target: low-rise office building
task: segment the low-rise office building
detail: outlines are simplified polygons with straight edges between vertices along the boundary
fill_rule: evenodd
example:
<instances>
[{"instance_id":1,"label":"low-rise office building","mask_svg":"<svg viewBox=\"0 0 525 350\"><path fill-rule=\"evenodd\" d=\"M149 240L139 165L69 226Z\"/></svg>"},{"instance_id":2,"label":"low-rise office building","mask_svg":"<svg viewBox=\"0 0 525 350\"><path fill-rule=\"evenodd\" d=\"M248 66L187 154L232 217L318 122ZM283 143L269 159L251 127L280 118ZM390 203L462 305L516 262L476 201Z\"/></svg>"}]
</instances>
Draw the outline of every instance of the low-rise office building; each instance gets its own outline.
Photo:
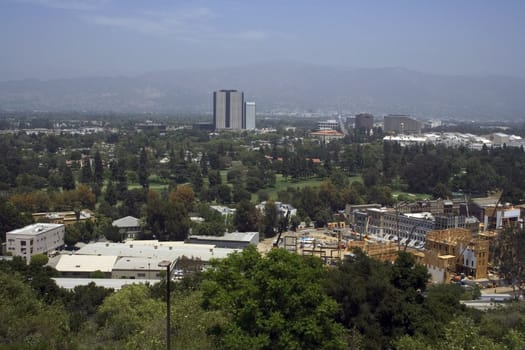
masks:
<instances>
[{"instance_id":1,"label":"low-rise office building","mask_svg":"<svg viewBox=\"0 0 525 350\"><path fill-rule=\"evenodd\" d=\"M65 277L81 277L86 278L91 277L93 273L98 272L102 273L105 278L111 278L114 265L118 257L113 255L95 256L71 254L73 255L63 254L57 263L55 269L60 272L61 275Z\"/></svg>"},{"instance_id":2,"label":"low-rise office building","mask_svg":"<svg viewBox=\"0 0 525 350\"><path fill-rule=\"evenodd\" d=\"M24 258L29 262L32 256L36 254L50 254L64 246L64 238L65 228L64 224L60 224L38 223L39 224L34 224L18 229L13 230L6 233L6 252L16 256L20 256Z\"/></svg>"},{"instance_id":3,"label":"low-rise office building","mask_svg":"<svg viewBox=\"0 0 525 350\"><path fill-rule=\"evenodd\" d=\"M112 269L112 278L143 279L160 279L161 275L160 272L165 270L165 267L159 267L159 263L163 260L158 258L129 257L122 257L116 261Z\"/></svg>"},{"instance_id":4,"label":"low-rise office building","mask_svg":"<svg viewBox=\"0 0 525 350\"><path fill-rule=\"evenodd\" d=\"M227 233L222 236L205 236L191 235L188 239L188 243L193 244L198 244L213 245L219 248L241 249L245 248L251 244L256 246L259 242L259 232L233 232L231 233Z\"/></svg>"},{"instance_id":5,"label":"low-rise office building","mask_svg":"<svg viewBox=\"0 0 525 350\"><path fill-rule=\"evenodd\" d=\"M223 259L240 249L222 248L212 244L194 244L182 242L160 242L155 240L147 241L137 240L124 243L112 243L100 242L87 244L73 254L65 254L60 256L55 268L64 276L87 278L92 277L94 272L102 272L106 278L147 279L160 279L161 273L166 268L158 266L161 261L166 260L174 262L174 277L181 277L185 273L191 273L196 270L201 270L213 259Z\"/></svg>"}]
</instances>

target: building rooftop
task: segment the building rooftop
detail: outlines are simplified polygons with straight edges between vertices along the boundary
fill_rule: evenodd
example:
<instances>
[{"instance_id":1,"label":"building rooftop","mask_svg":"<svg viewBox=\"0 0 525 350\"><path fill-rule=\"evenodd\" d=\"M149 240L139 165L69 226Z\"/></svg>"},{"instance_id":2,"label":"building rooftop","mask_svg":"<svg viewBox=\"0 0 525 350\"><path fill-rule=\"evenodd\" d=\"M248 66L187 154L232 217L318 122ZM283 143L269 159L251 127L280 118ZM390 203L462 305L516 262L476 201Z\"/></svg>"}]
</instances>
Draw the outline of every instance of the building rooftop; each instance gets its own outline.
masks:
<instances>
[{"instance_id":1,"label":"building rooftop","mask_svg":"<svg viewBox=\"0 0 525 350\"><path fill-rule=\"evenodd\" d=\"M20 235L35 236L42 233L59 227L63 227L65 225L61 224L39 223L35 224L29 225L19 229L17 229L7 232L7 234L15 234Z\"/></svg>"},{"instance_id":2,"label":"building rooftop","mask_svg":"<svg viewBox=\"0 0 525 350\"><path fill-rule=\"evenodd\" d=\"M203 261L208 261L214 258L225 258L230 254L239 250L226 248L216 248L216 246L193 244L155 245L143 244L139 244L140 241L129 241L125 243L109 243L99 242L89 244L77 251L75 255L89 255L127 257L156 258L169 260L173 261L184 256L188 258L192 258L199 259Z\"/></svg>"},{"instance_id":3,"label":"building rooftop","mask_svg":"<svg viewBox=\"0 0 525 350\"><path fill-rule=\"evenodd\" d=\"M193 247L200 248L205 247L211 249L216 246L212 244L207 245L187 243L183 241L169 241L147 240L127 240L125 244L131 244L139 246L142 245L147 246L178 247L182 247L189 248Z\"/></svg>"},{"instance_id":4,"label":"building rooftop","mask_svg":"<svg viewBox=\"0 0 525 350\"><path fill-rule=\"evenodd\" d=\"M75 254L73 255L61 255L59 260L56 266L56 271L67 272L91 272L96 271L107 272L111 272L115 263L118 257L114 255L94 256L82 255Z\"/></svg>"},{"instance_id":5,"label":"building rooftop","mask_svg":"<svg viewBox=\"0 0 525 350\"><path fill-rule=\"evenodd\" d=\"M402 215L413 218L429 220L434 220L434 216L429 212L422 212L418 213L403 213Z\"/></svg>"},{"instance_id":6,"label":"building rooftop","mask_svg":"<svg viewBox=\"0 0 525 350\"><path fill-rule=\"evenodd\" d=\"M140 226L140 220L134 217L130 216L127 216L116 220L112 222L112 225L120 228L129 227L136 227Z\"/></svg>"},{"instance_id":7,"label":"building rooftop","mask_svg":"<svg viewBox=\"0 0 525 350\"><path fill-rule=\"evenodd\" d=\"M133 271L141 270L145 271L152 270L159 270L158 264L164 259L154 258L127 257L123 257L118 259L114 265L112 270L135 270Z\"/></svg>"},{"instance_id":8,"label":"building rooftop","mask_svg":"<svg viewBox=\"0 0 525 350\"><path fill-rule=\"evenodd\" d=\"M225 241L229 241L250 242L259 232L232 232L230 233L226 233L222 236L207 236L193 235L189 236L190 239L199 240L204 240Z\"/></svg>"},{"instance_id":9,"label":"building rooftop","mask_svg":"<svg viewBox=\"0 0 525 350\"><path fill-rule=\"evenodd\" d=\"M75 211L62 211L60 212L42 212L34 213L31 215L35 218L43 218L41 217L47 218L53 220L74 218L76 221L76 215ZM91 218L95 215L94 214L91 210L87 209L82 209L79 213L79 219L82 220L86 220Z\"/></svg>"},{"instance_id":10,"label":"building rooftop","mask_svg":"<svg viewBox=\"0 0 525 350\"><path fill-rule=\"evenodd\" d=\"M318 130L320 131L311 132L310 134L314 136L345 136L342 133L335 130Z\"/></svg>"},{"instance_id":11,"label":"building rooftop","mask_svg":"<svg viewBox=\"0 0 525 350\"><path fill-rule=\"evenodd\" d=\"M217 205L213 205L209 207L215 210L222 214L223 215L227 215L234 214L236 210L235 208L231 208L224 206Z\"/></svg>"}]
</instances>

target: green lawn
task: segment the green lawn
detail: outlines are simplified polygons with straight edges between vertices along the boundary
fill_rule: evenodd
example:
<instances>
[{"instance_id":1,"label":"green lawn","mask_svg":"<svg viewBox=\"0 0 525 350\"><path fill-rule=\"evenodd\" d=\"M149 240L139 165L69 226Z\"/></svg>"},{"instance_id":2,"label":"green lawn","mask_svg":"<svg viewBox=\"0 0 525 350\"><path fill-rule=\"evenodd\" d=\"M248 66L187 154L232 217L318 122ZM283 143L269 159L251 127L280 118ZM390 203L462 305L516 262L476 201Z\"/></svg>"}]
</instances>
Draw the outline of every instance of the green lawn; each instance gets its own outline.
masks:
<instances>
[{"instance_id":1,"label":"green lawn","mask_svg":"<svg viewBox=\"0 0 525 350\"><path fill-rule=\"evenodd\" d=\"M277 193L289 187L299 188L303 188L308 186L313 187L318 187L322 181L327 179L314 178L303 180L295 180L288 178L284 178L281 174L277 174L275 187L264 188L264 191L268 192L270 199L277 200ZM352 183L354 181L362 182L361 176L349 176L349 183ZM252 201L257 201L256 195L252 195Z\"/></svg>"}]
</instances>

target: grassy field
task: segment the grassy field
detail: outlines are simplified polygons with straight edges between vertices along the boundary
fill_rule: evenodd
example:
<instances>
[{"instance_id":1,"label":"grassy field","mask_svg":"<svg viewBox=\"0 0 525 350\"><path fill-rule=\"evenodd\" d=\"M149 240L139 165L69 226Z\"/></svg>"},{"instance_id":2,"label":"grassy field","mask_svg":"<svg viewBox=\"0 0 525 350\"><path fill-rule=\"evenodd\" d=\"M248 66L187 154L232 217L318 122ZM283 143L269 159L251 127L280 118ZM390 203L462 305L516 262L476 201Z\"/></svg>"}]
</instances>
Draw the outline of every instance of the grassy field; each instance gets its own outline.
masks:
<instances>
[{"instance_id":1,"label":"grassy field","mask_svg":"<svg viewBox=\"0 0 525 350\"><path fill-rule=\"evenodd\" d=\"M304 180L295 180L288 178L284 178L281 174L277 174L275 187L271 187L262 189L268 193L271 200L277 200L277 193L289 187L299 188L300 189L308 186L313 187L317 187L326 179L316 178L312 178ZM410 200L421 200L430 198L432 195L421 193L412 193L401 191L392 191L394 198L398 198L399 196L404 197ZM150 183L149 188L153 190L162 191L168 189L168 184L155 182L154 183ZM227 184L227 170L220 171L222 183ZM355 181L362 182L361 176L349 176L349 184ZM141 185L137 183L133 183L128 186L129 189L141 188ZM251 200L255 203L259 200L256 194L252 194ZM206 177L204 180L207 181Z\"/></svg>"},{"instance_id":2,"label":"grassy field","mask_svg":"<svg viewBox=\"0 0 525 350\"><path fill-rule=\"evenodd\" d=\"M277 193L289 187L300 188L309 187L317 187L326 179L314 178L303 180L299 180L299 181L288 178L284 178L281 174L277 174L275 187L263 189L269 194L270 199L275 200L277 199ZM361 176L349 176L349 183L352 183L354 181L362 182ZM255 198L252 196L252 200Z\"/></svg>"}]
</instances>

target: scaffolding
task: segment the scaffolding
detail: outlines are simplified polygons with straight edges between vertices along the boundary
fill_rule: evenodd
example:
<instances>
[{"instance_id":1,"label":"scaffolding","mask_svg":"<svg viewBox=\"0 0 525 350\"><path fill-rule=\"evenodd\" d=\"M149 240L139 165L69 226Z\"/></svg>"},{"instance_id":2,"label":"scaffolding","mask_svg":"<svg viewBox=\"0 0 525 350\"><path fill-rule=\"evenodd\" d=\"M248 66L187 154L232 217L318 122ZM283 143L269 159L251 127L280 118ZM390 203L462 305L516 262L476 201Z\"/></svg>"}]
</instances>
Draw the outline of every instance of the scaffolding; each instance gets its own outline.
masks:
<instances>
[{"instance_id":1,"label":"scaffolding","mask_svg":"<svg viewBox=\"0 0 525 350\"><path fill-rule=\"evenodd\" d=\"M383 243L363 241L350 241L347 246L346 251L351 252L355 247L360 249L371 258L373 258L382 261L387 261L392 262L396 260L398 255L398 248L397 244L387 243Z\"/></svg>"},{"instance_id":2,"label":"scaffolding","mask_svg":"<svg viewBox=\"0 0 525 350\"><path fill-rule=\"evenodd\" d=\"M453 268L448 261L447 265L449 269L457 273L463 273L476 279L486 278L487 274L489 255L489 241L481 237L475 237L469 230L458 228L456 229L440 230L432 231L427 234L425 247L428 252L425 264L432 266L436 262L431 261L430 256L436 256L440 258L447 256L455 256Z\"/></svg>"}]
</instances>

